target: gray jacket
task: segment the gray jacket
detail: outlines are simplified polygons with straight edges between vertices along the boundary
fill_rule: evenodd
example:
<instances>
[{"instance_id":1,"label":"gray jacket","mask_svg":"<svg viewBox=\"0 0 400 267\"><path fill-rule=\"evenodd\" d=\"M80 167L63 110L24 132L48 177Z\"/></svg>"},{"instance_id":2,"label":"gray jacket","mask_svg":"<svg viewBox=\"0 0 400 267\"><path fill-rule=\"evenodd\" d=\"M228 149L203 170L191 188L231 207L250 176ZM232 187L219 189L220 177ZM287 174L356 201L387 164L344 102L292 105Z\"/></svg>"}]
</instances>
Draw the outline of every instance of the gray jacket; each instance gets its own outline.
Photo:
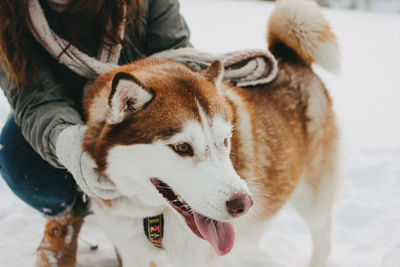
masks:
<instances>
[{"instance_id":1,"label":"gray jacket","mask_svg":"<svg viewBox=\"0 0 400 267\"><path fill-rule=\"evenodd\" d=\"M20 127L25 138L37 152L47 161L55 167L62 167L56 158L55 143L60 132L70 125L83 124L82 112L82 103L83 87L87 80L71 71L53 58L36 42L32 39L34 59L38 69L40 81L35 84L23 87L19 94L12 86L4 71L0 69L0 86L3 90L12 108L16 122ZM190 34L188 27L179 12L179 5L178 0L144 0L141 22L141 32L139 36L133 24L127 25L124 38L128 45L122 50L119 60L120 65L131 62L139 58L148 56L157 52L169 49L190 46L189 38ZM66 39L59 16L56 12L44 6L45 14L50 25L57 34ZM92 50L92 54L97 54L98 45L90 40L90 32L87 41Z\"/></svg>"}]
</instances>

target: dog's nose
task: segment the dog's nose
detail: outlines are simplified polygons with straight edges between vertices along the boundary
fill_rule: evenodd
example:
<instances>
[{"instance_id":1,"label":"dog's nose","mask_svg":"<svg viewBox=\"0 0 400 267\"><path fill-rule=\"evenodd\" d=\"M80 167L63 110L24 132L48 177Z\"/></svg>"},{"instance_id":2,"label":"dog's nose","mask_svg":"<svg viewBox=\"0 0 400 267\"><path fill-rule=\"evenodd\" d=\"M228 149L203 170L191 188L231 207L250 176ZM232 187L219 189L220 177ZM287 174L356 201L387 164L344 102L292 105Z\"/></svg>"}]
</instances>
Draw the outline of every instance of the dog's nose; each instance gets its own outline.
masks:
<instances>
[{"instance_id":1,"label":"dog's nose","mask_svg":"<svg viewBox=\"0 0 400 267\"><path fill-rule=\"evenodd\" d=\"M253 202L251 198L248 194L244 193L235 193L230 200L226 201L226 205L228 213L233 217L237 217L245 214L253 204Z\"/></svg>"}]
</instances>

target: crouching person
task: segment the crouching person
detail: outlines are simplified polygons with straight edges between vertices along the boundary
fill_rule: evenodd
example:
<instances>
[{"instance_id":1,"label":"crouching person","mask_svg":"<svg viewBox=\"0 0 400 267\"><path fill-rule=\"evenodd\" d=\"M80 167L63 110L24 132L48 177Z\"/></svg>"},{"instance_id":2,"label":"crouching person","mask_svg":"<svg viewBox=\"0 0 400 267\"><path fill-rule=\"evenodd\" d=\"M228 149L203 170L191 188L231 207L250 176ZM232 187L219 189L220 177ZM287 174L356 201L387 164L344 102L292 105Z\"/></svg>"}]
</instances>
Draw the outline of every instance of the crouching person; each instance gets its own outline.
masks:
<instances>
[{"instance_id":1,"label":"crouching person","mask_svg":"<svg viewBox=\"0 0 400 267\"><path fill-rule=\"evenodd\" d=\"M37 266L59 266L66 267L75 266L78 235L86 212L86 206L82 198L83 194L108 199L119 197L119 193L112 184L98 174L90 157L82 151L81 145L85 129L81 103L85 85L111 66L122 65L164 50L189 46L189 29L180 14L177 0L141 0L123 1L89 0L85 1L73 0L1 0L0 5L0 84L12 108L12 113L2 130L0 138L0 174L15 194L26 203L46 216L47 220L43 238L38 248L37 259Z\"/></svg>"}]
</instances>

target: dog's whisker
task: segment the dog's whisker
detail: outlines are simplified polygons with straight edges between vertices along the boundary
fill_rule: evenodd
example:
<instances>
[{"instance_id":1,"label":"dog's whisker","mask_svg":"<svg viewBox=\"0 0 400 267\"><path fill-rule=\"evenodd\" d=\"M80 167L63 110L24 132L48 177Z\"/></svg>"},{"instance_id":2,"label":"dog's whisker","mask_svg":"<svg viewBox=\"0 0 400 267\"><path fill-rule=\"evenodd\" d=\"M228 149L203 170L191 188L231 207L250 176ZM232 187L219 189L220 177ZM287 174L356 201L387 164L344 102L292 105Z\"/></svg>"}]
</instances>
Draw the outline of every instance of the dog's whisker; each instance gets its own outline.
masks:
<instances>
[{"instance_id":1,"label":"dog's whisker","mask_svg":"<svg viewBox=\"0 0 400 267\"><path fill-rule=\"evenodd\" d=\"M264 184L262 183L250 181L251 182L247 182L247 184L255 184L264 186Z\"/></svg>"},{"instance_id":2,"label":"dog's whisker","mask_svg":"<svg viewBox=\"0 0 400 267\"><path fill-rule=\"evenodd\" d=\"M271 197L271 194L254 194L254 193L251 195L256 196L260 196L267 197Z\"/></svg>"}]
</instances>

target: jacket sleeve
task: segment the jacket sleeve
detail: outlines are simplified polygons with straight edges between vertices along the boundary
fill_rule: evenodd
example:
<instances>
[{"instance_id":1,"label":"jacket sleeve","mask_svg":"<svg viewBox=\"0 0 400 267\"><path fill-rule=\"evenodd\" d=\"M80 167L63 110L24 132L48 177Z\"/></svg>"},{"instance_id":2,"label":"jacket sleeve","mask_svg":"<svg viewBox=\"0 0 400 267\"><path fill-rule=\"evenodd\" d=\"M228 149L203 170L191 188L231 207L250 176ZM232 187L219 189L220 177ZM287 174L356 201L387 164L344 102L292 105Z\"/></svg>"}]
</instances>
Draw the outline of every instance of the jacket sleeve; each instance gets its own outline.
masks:
<instances>
[{"instance_id":1,"label":"jacket sleeve","mask_svg":"<svg viewBox=\"0 0 400 267\"><path fill-rule=\"evenodd\" d=\"M145 52L149 55L165 50L183 47L192 46L189 40L190 38L190 31L184 19L181 15L179 9L180 9L178 0L149 0L148 14L147 21Z\"/></svg>"},{"instance_id":2,"label":"jacket sleeve","mask_svg":"<svg viewBox=\"0 0 400 267\"><path fill-rule=\"evenodd\" d=\"M58 136L61 131L70 125L79 124L83 124L80 114L75 110L73 101L65 96L63 85L57 82L50 68L44 61L39 58L35 58L38 74L40 81L28 86L23 86L19 91L13 87L12 83L3 70L0 69L0 86L3 90L13 110L16 123L21 129L23 135L27 141L40 156L54 166L58 168L64 168L57 160L55 149L55 144ZM39 79L35 78L36 82Z\"/></svg>"}]
</instances>

